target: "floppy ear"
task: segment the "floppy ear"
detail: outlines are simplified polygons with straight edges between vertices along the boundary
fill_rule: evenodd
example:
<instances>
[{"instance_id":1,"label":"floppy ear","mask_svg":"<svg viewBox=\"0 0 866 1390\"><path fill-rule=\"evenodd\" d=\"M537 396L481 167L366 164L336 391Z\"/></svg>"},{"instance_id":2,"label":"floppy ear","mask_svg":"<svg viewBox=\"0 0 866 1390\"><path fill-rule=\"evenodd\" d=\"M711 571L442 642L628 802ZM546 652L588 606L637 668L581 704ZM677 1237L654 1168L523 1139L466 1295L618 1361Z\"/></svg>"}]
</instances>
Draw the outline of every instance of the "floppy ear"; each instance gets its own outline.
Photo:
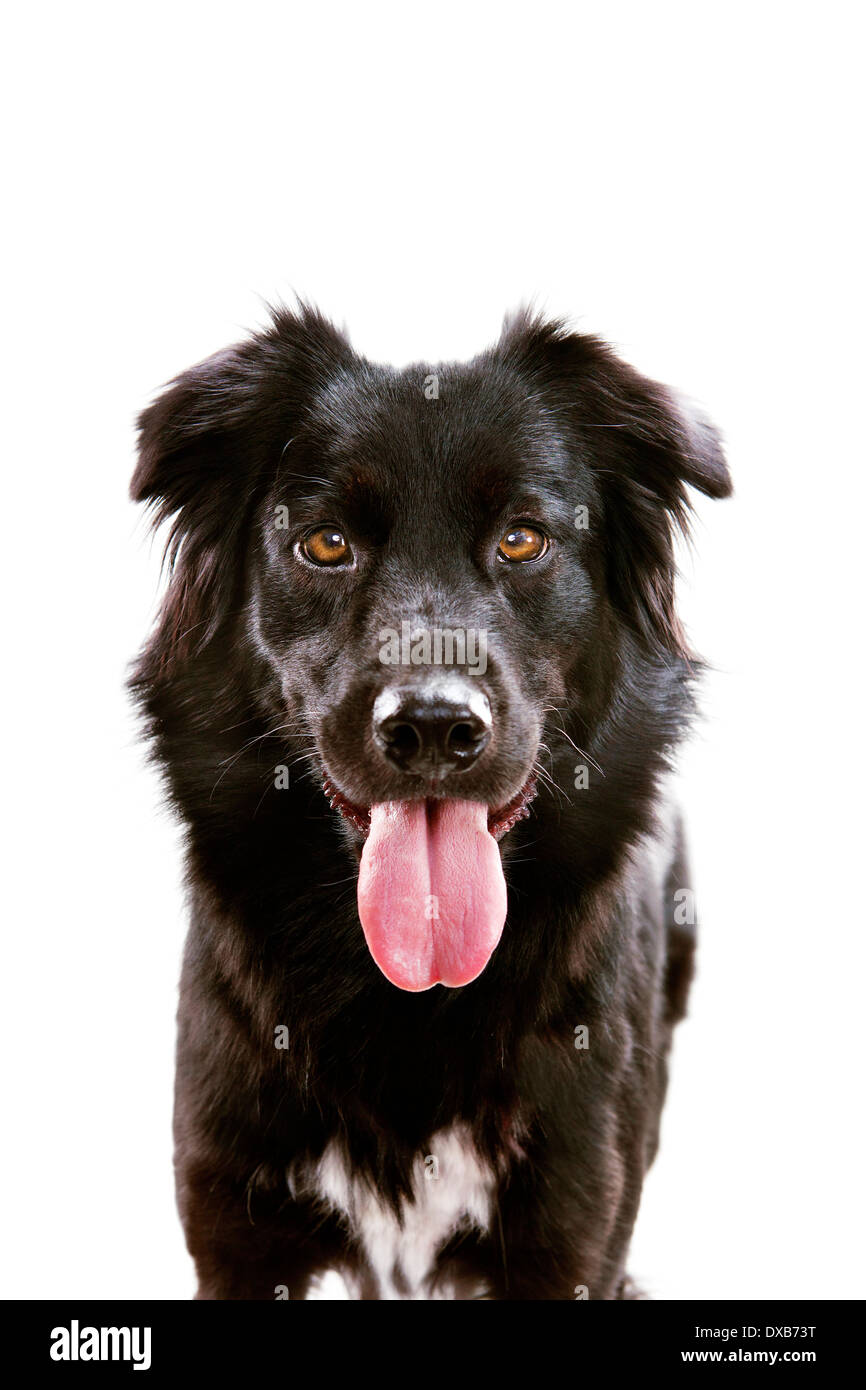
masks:
<instances>
[{"instance_id":1,"label":"floppy ear","mask_svg":"<svg viewBox=\"0 0 866 1390\"><path fill-rule=\"evenodd\" d=\"M139 460L130 486L133 500L151 504L155 526L170 522L165 552L171 578L149 653L161 670L207 645L238 601L244 580L242 543L263 473L277 462L304 394L333 373L340 358L350 351L346 338L313 307L301 302L297 312L275 308L271 328L198 364L170 383L139 418Z\"/></svg>"},{"instance_id":2,"label":"floppy ear","mask_svg":"<svg viewBox=\"0 0 866 1390\"><path fill-rule=\"evenodd\" d=\"M246 344L215 355L175 379L139 417L139 455L130 490L133 500L152 504L154 527L170 520L165 556L171 577L159 619L160 665L189 654L210 640L231 604L238 582L237 541L246 516L252 461L241 444L242 433L255 411L255 381Z\"/></svg>"},{"instance_id":3,"label":"floppy ear","mask_svg":"<svg viewBox=\"0 0 866 1390\"><path fill-rule=\"evenodd\" d=\"M719 436L707 419L671 392L611 359L604 379L601 405L607 407L612 429L582 433L605 433L604 464L598 475L605 507L605 538L608 560L608 578L613 599L648 640L677 655L688 657L688 646L675 609L675 531L687 536L691 504L688 487L715 499L730 495L732 487Z\"/></svg>"},{"instance_id":4,"label":"floppy ear","mask_svg":"<svg viewBox=\"0 0 866 1390\"><path fill-rule=\"evenodd\" d=\"M523 314L505 326L506 350L518 353L543 379L569 426L578 449L596 475L604 507L603 527L609 592L616 607L652 645L688 657L687 643L675 611L674 532L688 533L690 487L716 499L730 495L732 486L718 433L704 416L668 389L645 378L615 356L609 347L594 336L571 334L560 322L546 323Z\"/></svg>"}]
</instances>

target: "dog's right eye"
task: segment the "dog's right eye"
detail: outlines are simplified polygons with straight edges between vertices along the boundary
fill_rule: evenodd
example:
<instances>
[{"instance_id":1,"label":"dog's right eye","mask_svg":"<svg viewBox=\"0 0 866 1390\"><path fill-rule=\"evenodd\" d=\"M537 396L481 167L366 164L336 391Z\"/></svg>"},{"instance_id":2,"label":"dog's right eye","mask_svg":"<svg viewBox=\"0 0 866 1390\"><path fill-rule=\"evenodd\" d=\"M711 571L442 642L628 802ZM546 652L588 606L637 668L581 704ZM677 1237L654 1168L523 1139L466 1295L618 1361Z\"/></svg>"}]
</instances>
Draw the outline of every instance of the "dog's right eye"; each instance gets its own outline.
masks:
<instances>
[{"instance_id":1,"label":"dog's right eye","mask_svg":"<svg viewBox=\"0 0 866 1390\"><path fill-rule=\"evenodd\" d=\"M343 533L334 527L327 526L318 528L305 536L301 543L301 548L305 557L313 563L322 566L334 566L351 564L353 557L353 553Z\"/></svg>"}]
</instances>

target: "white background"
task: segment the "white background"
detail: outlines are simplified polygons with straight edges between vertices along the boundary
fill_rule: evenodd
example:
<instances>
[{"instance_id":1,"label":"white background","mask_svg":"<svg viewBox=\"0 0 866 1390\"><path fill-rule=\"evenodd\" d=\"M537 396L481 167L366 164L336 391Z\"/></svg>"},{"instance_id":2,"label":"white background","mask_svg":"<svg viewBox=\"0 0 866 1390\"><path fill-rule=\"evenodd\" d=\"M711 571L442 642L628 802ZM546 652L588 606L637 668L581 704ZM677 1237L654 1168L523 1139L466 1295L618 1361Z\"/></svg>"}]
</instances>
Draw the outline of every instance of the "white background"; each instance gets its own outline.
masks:
<instances>
[{"instance_id":1,"label":"white background","mask_svg":"<svg viewBox=\"0 0 866 1390\"><path fill-rule=\"evenodd\" d=\"M159 554L125 495L134 453L133 419L159 383L263 321L263 300L300 291L346 325L361 352L392 361L471 355L496 337L503 312L528 298L610 338L635 365L700 399L724 430L738 493L732 502L702 505L682 600L695 645L714 662L702 729L686 761L686 790L703 932L692 1018L679 1032L660 1159L647 1185L631 1269L659 1298L863 1296L863 918L861 568L863 562L862 273L860 63L853 4L561 4L528 5L54 4L16 7L4 54L3 439L6 873L3 987L5 1296L188 1297L194 1284L173 1205L170 1128L175 991L184 927L177 834L139 750L122 680L155 609Z\"/></svg>"}]
</instances>

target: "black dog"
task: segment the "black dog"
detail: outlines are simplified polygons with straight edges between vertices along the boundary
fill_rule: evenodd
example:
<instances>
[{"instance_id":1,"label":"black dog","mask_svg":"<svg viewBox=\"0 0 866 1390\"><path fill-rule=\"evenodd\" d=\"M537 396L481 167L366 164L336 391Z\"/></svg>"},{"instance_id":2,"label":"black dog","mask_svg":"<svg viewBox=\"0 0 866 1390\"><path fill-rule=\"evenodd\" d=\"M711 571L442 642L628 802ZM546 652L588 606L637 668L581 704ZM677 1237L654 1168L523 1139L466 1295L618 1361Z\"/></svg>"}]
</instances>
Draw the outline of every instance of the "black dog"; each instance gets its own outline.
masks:
<instances>
[{"instance_id":1,"label":"black dog","mask_svg":"<svg viewBox=\"0 0 866 1390\"><path fill-rule=\"evenodd\" d=\"M176 1165L180 1208L203 1299L302 1298L329 1267L361 1298L617 1299L626 1296L625 1262L644 1175L656 1149L672 1026L683 1014L693 965L694 919L681 833L661 788L671 752L690 722L694 669L675 615L672 532L687 520L687 485L721 498L731 487L716 434L592 338L522 314L507 323L498 345L467 364L392 370L366 361L313 309L275 313L272 328L184 373L143 414L133 494L170 522L170 588L133 680L173 800L187 825L192 922L181 983L176 1111Z\"/></svg>"}]
</instances>

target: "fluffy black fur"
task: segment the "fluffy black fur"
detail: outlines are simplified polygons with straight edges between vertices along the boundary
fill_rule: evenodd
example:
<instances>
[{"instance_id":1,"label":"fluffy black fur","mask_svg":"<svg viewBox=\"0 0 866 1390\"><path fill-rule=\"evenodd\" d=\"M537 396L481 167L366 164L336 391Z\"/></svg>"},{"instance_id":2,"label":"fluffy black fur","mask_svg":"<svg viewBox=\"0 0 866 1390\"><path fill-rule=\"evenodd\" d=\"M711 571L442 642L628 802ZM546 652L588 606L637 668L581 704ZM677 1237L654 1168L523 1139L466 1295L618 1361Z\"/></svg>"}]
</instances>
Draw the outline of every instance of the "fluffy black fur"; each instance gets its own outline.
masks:
<instances>
[{"instance_id":1,"label":"fluffy black fur","mask_svg":"<svg viewBox=\"0 0 866 1390\"><path fill-rule=\"evenodd\" d=\"M157 624L132 680L174 803L187 826L191 924L181 984L176 1105L176 1161L179 1205L203 1298L272 1298L278 1285L303 1298L313 1276L331 1265L343 1271L361 1298L381 1296L374 1273L344 1219L286 1173L306 1171L331 1142L397 1213L412 1196L412 1168L437 1131L462 1123L498 1177L490 1230L457 1229L440 1250L425 1292L508 1299L624 1297L625 1261L644 1174L656 1149L672 1025L685 1012L695 928L675 923L674 891L689 884L679 831L655 887L647 866L661 779L692 714L692 662L674 611L673 531L687 520L687 485L721 498L731 487L716 435L598 341L523 313L507 322L499 344L467 364L394 370L368 362L315 310L276 311L271 328L183 374L143 413L132 495L170 524L170 582ZM484 757L443 793L502 806L541 767L532 813L501 841L510 906L502 940L483 974L468 987L405 994L381 975L365 945L354 896L362 834L328 806L323 779L358 807L425 791L379 755L369 735L371 703L386 674L377 658L379 629L418 619L487 631L495 739ZM358 561L352 572L317 572L296 553L296 537L325 520L353 535ZM506 526L521 516L545 525L551 550L536 565L497 566L494 549ZM575 765L589 767L589 788L574 790ZM573 1047L578 1024L589 1026L589 1048ZM278 506L288 507L289 532L272 524ZM574 526L575 507L588 506L589 529ZM277 766L289 767L289 789L274 786ZM277 1026L288 1027L289 1048L274 1048ZM435 370L438 399L423 390Z\"/></svg>"}]
</instances>

